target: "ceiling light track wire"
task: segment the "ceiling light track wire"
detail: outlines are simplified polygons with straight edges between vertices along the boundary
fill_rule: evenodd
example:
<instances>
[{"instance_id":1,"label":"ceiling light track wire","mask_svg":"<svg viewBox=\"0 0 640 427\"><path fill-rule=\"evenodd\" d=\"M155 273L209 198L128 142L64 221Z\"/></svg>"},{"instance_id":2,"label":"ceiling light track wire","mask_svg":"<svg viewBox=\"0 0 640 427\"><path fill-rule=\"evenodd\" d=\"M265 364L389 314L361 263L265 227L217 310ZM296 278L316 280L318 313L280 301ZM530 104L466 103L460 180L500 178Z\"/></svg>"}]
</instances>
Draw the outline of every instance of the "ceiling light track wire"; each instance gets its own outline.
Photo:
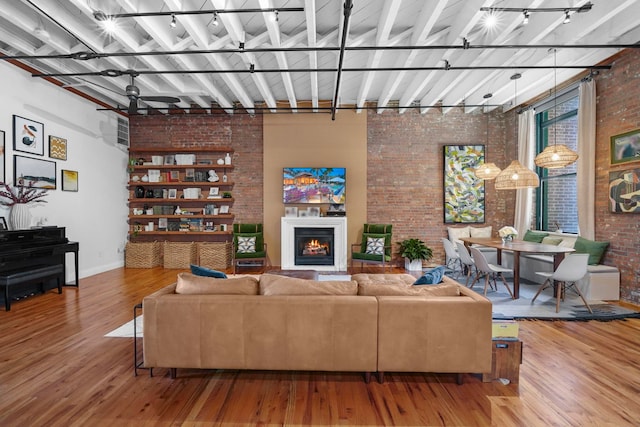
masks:
<instances>
[{"instance_id":1,"label":"ceiling light track wire","mask_svg":"<svg viewBox=\"0 0 640 427\"><path fill-rule=\"evenodd\" d=\"M11 60L34 59L63 59L86 60L113 57L129 57L183 55L246 53L313 52L336 52L340 50L340 46L330 47L294 47L284 48L280 47L246 48L202 49L179 51L120 52L98 53L94 51L89 52L83 51L66 54L38 55L0 55L0 59ZM555 48L560 49L566 48L575 49L640 49L640 44L597 44L575 45L472 45L463 43L462 45L399 46L345 46L344 51L359 51L424 50L475 49L547 49Z\"/></svg>"},{"instance_id":2,"label":"ceiling light track wire","mask_svg":"<svg viewBox=\"0 0 640 427\"><path fill-rule=\"evenodd\" d=\"M274 13L287 12L304 12L304 7L290 7L288 8L258 8L236 9L218 9L202 10L180 11L137 12L114 14L107 14L99 10L94 11L94 18L99 21L104 21L112 19L146 17L152 17L177 15L200 15L229 14L252 13L266 13L270 12Z\"/></svg>"},{"instance_id":3,"label":"ceiling light track wire","mask_svg":"<svg viewBox=\"0 0 640 427\"><path fill-rule=\"evenodd\" d=\"M270 68L266 69L208 70L142 70L138 71L130 70L123 71L110 69L97 72L49 73L33 73L31 77L64 77L87 76L95 76L118 77L125 74L135 73L138 75L201 74L235 74L258 73L306 73L310 72L327 73L339 73L340 76L343 72L374 72L403 71L450 71L455 70L459 71L470 70L505 70L528 69L568 69L607 70L611 69L612 65L579 65L557 66L535 65L529 66L525 65L501 66L462 66L458 67L449 65L429 67L377 67L373 68L365 67L358 67L348 68L340 67L340 62L338 68L301 68L279 69ZM337 96L339 88L337 84L336 91Z\"/></svg>"}]
</instances>

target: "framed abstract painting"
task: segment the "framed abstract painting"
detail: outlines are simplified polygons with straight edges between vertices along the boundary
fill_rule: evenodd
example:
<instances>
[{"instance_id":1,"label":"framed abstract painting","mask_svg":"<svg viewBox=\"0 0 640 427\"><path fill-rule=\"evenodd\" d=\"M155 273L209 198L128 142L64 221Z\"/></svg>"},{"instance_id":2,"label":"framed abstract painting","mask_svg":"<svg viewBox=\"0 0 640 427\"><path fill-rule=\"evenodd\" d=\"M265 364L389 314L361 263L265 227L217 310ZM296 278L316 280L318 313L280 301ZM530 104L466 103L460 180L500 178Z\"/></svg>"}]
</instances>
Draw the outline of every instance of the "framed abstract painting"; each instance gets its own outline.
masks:
<instances>
[{"instance_id":1,"label":"framed abstract painting","mask_svg":"<svg viewBox=\"0 0 640 427\"><path fill-rule=\"evenodd\" d=\"M444 220L445 224L462 223L485 223L485 187L484 180L478 178L475 174L475 169L484 162L484 145L444 145L444 171L443 175L444 199Z\"/></svg>"},{"instance_id":2,"label":"framed abstract painting","mask_svg":"<svg viewBox=\"0 0 640 427\"><path fill-rule=\"evenodd\" d=\"M14 142L13 146L14 150L37 155L44 155L44 126L42 123L26 118L15 115L13 117L13 126Z\"/></svg>"}]
</instances>

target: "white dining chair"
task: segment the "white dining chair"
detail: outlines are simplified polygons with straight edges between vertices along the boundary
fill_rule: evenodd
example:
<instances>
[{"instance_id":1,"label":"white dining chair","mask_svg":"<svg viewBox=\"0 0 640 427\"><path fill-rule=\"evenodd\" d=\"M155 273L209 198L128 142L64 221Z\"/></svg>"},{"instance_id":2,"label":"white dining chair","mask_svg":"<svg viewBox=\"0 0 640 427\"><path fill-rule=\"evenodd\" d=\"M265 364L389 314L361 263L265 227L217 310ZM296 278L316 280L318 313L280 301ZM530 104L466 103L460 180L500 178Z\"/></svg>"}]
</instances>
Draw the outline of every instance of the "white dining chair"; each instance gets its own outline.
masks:
<instances>
[{"instance_id":1,"label":"white dining chair","mask_svg":"<svg viewBox=\"0 0 640 427\"><path fill-rule=\"evenodd\" d=\"M514 295L505 278L503 273L509 273L513 274L513 270L499 265L490 264L480 250L471 246L470 251L472 256L479 276L484 276L485 280L484 291L484 295L486 295L490 280L493 280L493 283L497 291L497 277L500 278L507 289L512 299L515 299Z\"/></svg>"},{"instance_id":2,"label":"white dining chair","mask_svg":"<svg viewBox=\"0 0 640 427\"><path fill-rule=\"evenodd\" d=\"M442 238L442 241L445 252L445 268L450 271L457 278L459 274L463 273L463 267L460 260L460 257L453 244L450 240L446 238Z\"/></svg>"},{"instance_id":3,"label":"white dining chair","mask_svg":"<svg viewBox=\"0 0 640 427\"><path fill-rule=\"evenodd\" d=\"M565 292L572 286L584 303L590 313L594 313L584 297L576 281L582 279L587 273L589 254L571 254L566 256L558 266L555 272L551 273L547 272L536 272L536 274L546 277L545 281L540 287L532 300L532 304L541 292L548 287L555 286L556 300L556 312L559 312L560 301L564 299Z\"/></svg>"},{"instance_id":4,"label":"white dining chair","mask_svg":"<svg viewBox=\"0 0 640 427\"><path fill-rule=\"evenodd\" d=\"M456 242L459 257L461 265L467 272L465 286L472 288L478 278L478 274L476 266L474 261L469 252L464 244L460 242ZM469 281L472 274L476 275L470 285Z\"/></svg>"}]
</instances>

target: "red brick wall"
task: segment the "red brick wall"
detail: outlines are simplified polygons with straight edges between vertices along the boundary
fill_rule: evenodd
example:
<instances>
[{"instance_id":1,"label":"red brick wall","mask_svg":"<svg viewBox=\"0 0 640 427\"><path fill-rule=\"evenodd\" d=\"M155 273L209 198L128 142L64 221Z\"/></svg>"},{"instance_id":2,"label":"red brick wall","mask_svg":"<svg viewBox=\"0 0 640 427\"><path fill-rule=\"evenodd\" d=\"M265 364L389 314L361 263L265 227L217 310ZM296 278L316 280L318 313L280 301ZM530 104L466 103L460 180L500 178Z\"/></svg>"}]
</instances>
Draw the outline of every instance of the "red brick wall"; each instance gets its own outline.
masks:
<instances>
[{"instance_id":1,"label":"red brick wall","mask_svg":"<svg viewBox=\"0 0 640 427\"><path fill-rule=\"evenodd\" d=\"M636 163L611 167L609 147L611 136L640 128L640 52L636 49L628 49L616 57L611 70L601 72L596 78L597 107L596 114L597 121L596 132L596 239L611 242L605 256L604 263L617 266L621 272L621 298L640 305L640 214L611 213L609 208L608 191L609 172L627 169L639 169L640 164Z\"/></svg>"}]
</instances>

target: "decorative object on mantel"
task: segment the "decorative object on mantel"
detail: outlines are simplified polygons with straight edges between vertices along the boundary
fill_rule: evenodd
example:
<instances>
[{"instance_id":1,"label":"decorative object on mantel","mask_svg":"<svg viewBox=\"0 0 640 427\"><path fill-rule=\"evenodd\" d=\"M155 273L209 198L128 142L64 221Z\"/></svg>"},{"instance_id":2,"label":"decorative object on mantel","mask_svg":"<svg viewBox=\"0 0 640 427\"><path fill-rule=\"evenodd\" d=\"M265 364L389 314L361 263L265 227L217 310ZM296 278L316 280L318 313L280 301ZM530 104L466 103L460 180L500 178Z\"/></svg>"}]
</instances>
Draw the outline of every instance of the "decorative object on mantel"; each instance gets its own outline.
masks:
<instances>
[{"instance_id":1,"label":"decorative object on mantel","mask_svg":"<svg viewBox=\"0 0 640 427\"><path fill-rule=\"evenodd\" d=\"M405 269L409 271L422 271L422 262L423 260L427 261L431 259L433 255L432 251L421 239L411 238L410 239L406 239L398 243L400 247L398 254L405 258Z\"/></svg>"},{"instance_id":2,"label":"decorative object on mantel","mask_svg":"<svg viewBox=\"0 0 640 427\"><path fill-rule=\"evenodd\" d=\"M500 229L498 233L502 240L503 244L507 244L513 241L514 237L516 237L518 234L517 230L514 227L510 226L505 226Z\"/></svg>"},{"instance_id":3,"label":"decorative object on mantel","mask_svg":"<svg viewBox=\"0 0 640 427\"><path fill-rule=\"evenodd\" d=\"M9 220L10 226L12 230L28 229L31 222L31 216L30 209L32 204L41 203L46 203L47 201L43 199L47 194L46 190L31 187L13 186L6 183L0 183L1 188L0 193L0 205L10 207L11 209Z\"/></svg>"}]
</instances>

